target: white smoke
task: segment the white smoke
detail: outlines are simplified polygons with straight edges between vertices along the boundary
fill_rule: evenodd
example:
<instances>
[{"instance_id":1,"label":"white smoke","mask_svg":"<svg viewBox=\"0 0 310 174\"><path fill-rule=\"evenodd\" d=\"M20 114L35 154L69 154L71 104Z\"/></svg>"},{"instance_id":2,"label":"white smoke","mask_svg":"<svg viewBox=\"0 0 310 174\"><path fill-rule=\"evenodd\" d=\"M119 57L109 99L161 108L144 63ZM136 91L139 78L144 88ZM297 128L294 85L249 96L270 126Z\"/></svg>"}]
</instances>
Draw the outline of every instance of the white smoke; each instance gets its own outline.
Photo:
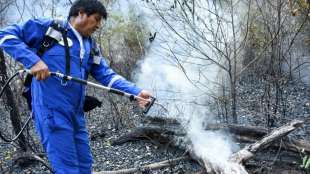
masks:
<instances>
[{"instance_id":1,"label":"white smoke","mask_svg":"<svg viewBox=\"0 0 310 174\"><path fill-rule=\"evenodd\" d=\"M218 166L225 170L223 172L231 174L235 164L230 163L229 160L230 157L237 148L237 145L232 143L231 137L223 132L219 131L205 131L203 127L204 120L200 118L194 118L190 123L188 129L188 135L192 143L192 147L196 155L202 159L206 160L210 162L215 166Z\"/></svg>"},{"instance_id":2,"label":"white smoke","mask_svg":"<svg viewBox=\"0 0 310 174\"><path fill-rule=\"evenodd\" d=\"M136 82L139 86L152 91L160 103L167 108L168 112L162 112L160 116L166 116L175 118L179 120L187 130L187 134L192 143L192 147L197 156L207 160L223 168L227 168L228 164L228 160L236 146L228 135L222 132L204 130L204 126L215 121L214 115L209 109L210 104L213 96L216 96L217 91L217 87L214 82L219 82L218 78L221 76L219 67L198 57L203 57L199 51L187 46L186 42L179 37L195 36L194 33L189 33L190 30L177 21L173 22L173 18L168 18L174 29L178 30L180 35L178 36L165 24L160 20L160 16L154 13L154 6L138 1L130 1L144 19L152 33L157 32L156 38L150 45L145 58L140 64L139 74L137 73ZM216 56L213 53L205 44L201 44L199 39L192 38L198 48L203 49L210 50L209 55L216 60ZM208 13L203 12L203 9L197 9L197 13L201 13L203 18L211 18ZM170 8L168 1L161 1L161 9ZM226 31L229 38L232 32ZM231 171L228 166L226 173ZM150 114L158 114L156 111ZM203 26L197 25L198 28ZM229 30L228 26L225 30Z\"/></svg>"}]
</instances>

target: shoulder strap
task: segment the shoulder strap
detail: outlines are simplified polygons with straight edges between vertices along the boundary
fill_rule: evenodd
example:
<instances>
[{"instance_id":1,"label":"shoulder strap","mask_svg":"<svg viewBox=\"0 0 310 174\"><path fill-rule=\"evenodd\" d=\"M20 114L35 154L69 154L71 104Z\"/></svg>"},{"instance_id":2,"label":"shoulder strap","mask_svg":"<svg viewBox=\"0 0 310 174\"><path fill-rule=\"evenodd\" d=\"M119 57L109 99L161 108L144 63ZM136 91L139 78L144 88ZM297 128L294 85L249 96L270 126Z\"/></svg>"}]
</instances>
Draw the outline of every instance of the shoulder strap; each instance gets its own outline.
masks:
<instances>
[{"instance_id":1,"label":"shoulder strap","mask_svg":"<svg viewBox=\"0 0 310 174\"><path fill-rule=\"evenodd\" d=\"M40 57L49 49L56 43L54 42L59 42L63 40L65 48L66 64L66 75L70 75L70 53L68 41L67 36L67 30L65 27L64 21L60 20L53 20L51 24L46 32L44 37L38 50L37 55Z\"/></svg>"},{"instance_id":2,"label":"shoulder strap","mask_svg":"<svg viewBox=\"0 0 310 174\"><path fill-rule=\"evenodd\" d=\"M37 55L40 57L50 48L54 45L55 42L59 42L62 38L62 36L61 31L64 30L64 26L62 21L58 20L53 20L52 22L46 31L43 39L41 42L40 46L37 52Z\"/></svg>"}]
</instances>

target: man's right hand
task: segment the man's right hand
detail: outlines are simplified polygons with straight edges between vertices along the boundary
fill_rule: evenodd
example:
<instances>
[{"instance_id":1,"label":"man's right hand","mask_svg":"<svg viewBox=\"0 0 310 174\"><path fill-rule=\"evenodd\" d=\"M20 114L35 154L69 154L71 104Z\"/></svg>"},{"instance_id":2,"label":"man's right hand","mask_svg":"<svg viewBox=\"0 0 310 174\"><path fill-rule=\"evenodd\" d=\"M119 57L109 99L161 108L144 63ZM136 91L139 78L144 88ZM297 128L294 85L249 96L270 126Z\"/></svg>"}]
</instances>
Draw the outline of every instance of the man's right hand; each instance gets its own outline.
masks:
<instances>
[{"instance_id":1,"label":"man's right hand","mask_svg":"<svg viewBox=\"0 0 310 174\"><path fill-rule=\"evenodd\" d=\"M46 64L41 60L39 61L33 66L32 67L30 70L31 70L31 74L35 76L37 80L43 80L49 77L50 75L49 70Z\"/></svg>"}]
</instances>

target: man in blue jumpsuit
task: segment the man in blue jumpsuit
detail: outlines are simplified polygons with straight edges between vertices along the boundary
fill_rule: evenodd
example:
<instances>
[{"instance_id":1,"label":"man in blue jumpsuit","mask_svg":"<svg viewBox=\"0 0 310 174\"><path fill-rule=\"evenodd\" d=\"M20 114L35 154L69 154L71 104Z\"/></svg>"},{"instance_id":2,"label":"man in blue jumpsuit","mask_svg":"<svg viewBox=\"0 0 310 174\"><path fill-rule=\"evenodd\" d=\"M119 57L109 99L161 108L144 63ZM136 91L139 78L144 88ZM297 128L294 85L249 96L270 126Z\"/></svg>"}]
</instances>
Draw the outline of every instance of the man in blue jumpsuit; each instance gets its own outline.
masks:
<instances>
[{"instance_id":1,"label":"man in blue jumpsuit","mask_svg":"<svg viewBox=\"0 0 310 174\"><path fill-rule=\"evenodd\" d=\"M49 77L49 71L59 71L65 74L66 66L66 56L63 41L57 42L40 57L36 54L47 31L52 22L50 19L32 19L20 25L15 25L9 26L0 31L0 48L2 48L15 59L23 64L34 76L31 86L32 98L32 107L34 115L36 130L39 135L45 151L53 169L56 174L90 174L92 170L92 157L90 149L88 133L86 128L83 108L85 93L85 86L69 81L64 82L63 80L55 77ZM67 30L68 45L70 49L70 76L87 79L88 73L104 85L121 90L148 99L151 95L148 91L142 90L115 73L112 69L110 69L104 60L92 55L91 50L95 45L90 36L100 26L102 19L107 19L107 14L104 6L97 0L76 0L73 4L70 9L68 20L64 22L64 26ZM146 100L138 100L139 105L142 107L146 104Z\"/></svg>"}]
</instances>

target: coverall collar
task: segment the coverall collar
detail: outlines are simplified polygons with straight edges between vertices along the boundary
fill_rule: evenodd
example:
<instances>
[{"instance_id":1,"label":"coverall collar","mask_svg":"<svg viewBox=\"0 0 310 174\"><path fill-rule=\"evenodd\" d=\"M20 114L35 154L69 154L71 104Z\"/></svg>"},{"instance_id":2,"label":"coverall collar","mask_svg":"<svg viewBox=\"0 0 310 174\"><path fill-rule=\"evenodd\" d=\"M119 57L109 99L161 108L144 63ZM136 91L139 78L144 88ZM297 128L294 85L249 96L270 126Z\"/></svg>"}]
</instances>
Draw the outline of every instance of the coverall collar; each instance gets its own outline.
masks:
<instances>
[{"instance_id":1,"label":"coverall collar","mask_svg":"<svg viewBox=\"0 0 310 174\"><path fill-rule=\"evenodd\" d=\"M69 23L71 22L68 22L69 27L71 28L74 34L77 38L79 42L80 46L80 59L84 59L83 58L85 54L85 47L83 42L83 38L81 34Z\"/></svg>"}]
</instances>

